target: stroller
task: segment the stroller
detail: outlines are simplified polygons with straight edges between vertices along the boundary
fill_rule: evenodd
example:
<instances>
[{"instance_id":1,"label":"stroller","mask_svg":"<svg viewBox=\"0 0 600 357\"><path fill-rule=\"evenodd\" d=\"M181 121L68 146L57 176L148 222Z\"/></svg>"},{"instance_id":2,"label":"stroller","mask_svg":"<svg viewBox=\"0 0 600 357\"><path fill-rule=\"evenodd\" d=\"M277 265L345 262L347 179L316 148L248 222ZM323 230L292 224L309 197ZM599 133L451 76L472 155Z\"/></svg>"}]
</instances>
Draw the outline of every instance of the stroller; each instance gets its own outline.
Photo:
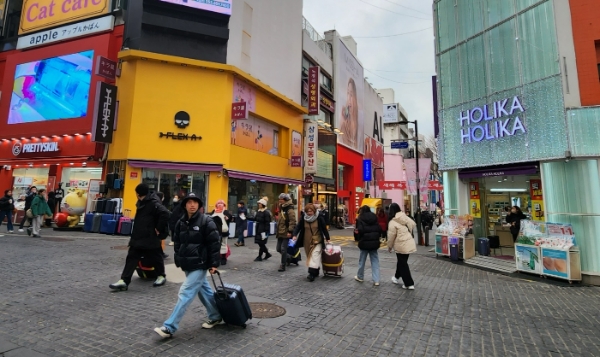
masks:
<instances>
[{"instance_id":1,"label":"stroller","mask_svg":"<svg viewBox=\"0 0 600 357\"><path fill-rule=\"evenodd\" d=\"M301 256L300 249L293 240L290 240L290 241L287 248L288 257L287 258L287 266L291 266L289 265L294 264L299 267L299 261L301 261Z\"/></svg>"}]
</instances>

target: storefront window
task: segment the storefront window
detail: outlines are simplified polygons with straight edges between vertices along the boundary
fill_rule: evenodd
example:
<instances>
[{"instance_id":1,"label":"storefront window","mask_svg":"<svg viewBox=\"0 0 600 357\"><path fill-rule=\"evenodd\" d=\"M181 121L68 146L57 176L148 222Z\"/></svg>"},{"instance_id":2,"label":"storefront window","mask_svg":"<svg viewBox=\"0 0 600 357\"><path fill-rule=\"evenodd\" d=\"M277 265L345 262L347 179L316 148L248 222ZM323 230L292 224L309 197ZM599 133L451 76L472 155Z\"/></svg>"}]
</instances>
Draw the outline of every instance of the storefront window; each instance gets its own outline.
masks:
<instances>
[{"instance_id":1,"label":"storefront window","mask_svg":"<svg viewBox=\"0 0 600 357\"><path fill-rule=\"evenodd\" d=\"M142 182L148 184L151 191L164 193L164 201L167 207L171 208L174 195L178 195L179 197L183 197L192 192L199 196L206 203L207 181L206 172L189 172L185 173L164 171L144 170Z\"/></svg>"},{"instance_id":2,"label":"storefront window","mask_svg":"<svg viewBox=\"0 0 600 357\"><path fill-rule=\"evenodd\" d=\"M338 165L338 190L343 190L344 188L344 165Z\"/></svg>"},{"instance_id":3,"label":"storefront window","mask_svg":"<svg viewBox=\"0 0 600 357\"><path fill-rule=\"evenodd\" d=\"M244 202L249 212L249 216L252 217L256 214L258 200L265 196L268 197L268 208L274 213L276 212L279 194L285 191L285 185L279 184L261 182L250 180L229 179L229 193L227 199L228 208L234 215L237 211L237 204L240 200Z\"/></svg>"},{"instance_id":4,"label":"storefront window","mask_svg":"<svg viewBox=\"0 0 600 357\"><path fill-rule=\"evenodd\" d=\"M13 197L19 198L20 196L24 195L27 190L27 188L33 185L39 188L46 188L48 183L49 169L47 168L25 168L21 169L15 169L13 172L13 179L14 177L13 186Z\"/></svg>"},{"instance_id":5,"label":"storefront window","mask_svg":"<svg viewBox=\"0 0 600 357\"><path fill-rule=\"evenodd\" d=\"M62 171L61 182L63 182L63 188L79 188L87 190L89 186L90 180L94 179L101 180L102 178L102 168L84 168L80 167L78 168L64 168Z\"/></svg>"}]
</instances>

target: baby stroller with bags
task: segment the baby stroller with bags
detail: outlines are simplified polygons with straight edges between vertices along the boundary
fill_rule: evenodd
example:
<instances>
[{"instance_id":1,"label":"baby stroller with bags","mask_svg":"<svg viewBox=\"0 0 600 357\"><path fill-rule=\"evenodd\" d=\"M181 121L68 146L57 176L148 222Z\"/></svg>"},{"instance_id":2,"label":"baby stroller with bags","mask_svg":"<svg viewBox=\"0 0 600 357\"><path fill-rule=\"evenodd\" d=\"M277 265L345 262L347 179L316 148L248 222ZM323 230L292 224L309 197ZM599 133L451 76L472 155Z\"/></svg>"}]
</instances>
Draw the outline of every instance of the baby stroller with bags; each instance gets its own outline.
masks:
<instances>
[{"instance_id":1,"label":"baby stroller with bags","mask_svg":"<svg viewBox=\"0 0 600 357\"><path fill-rule=\"evenodd\" d=\"M294 241L290 239L287 250L288 255L287 260L287 266L291 266L289 265L294 264L299 267L299 261L301 261L301 257L300 248L296 245L296 241Z\"/></svg>"}]
</instances>

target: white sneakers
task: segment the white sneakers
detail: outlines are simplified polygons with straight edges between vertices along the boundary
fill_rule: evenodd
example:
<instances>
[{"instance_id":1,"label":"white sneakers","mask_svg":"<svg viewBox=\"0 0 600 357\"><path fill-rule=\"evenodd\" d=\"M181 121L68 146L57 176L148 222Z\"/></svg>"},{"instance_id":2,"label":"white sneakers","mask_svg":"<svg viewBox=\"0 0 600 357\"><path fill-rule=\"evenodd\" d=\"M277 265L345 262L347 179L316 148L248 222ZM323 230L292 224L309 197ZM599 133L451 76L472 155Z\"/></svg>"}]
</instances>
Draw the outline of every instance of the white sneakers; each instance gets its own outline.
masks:
<instances>
[{"instance_id":1,"label":"white sneakers","mask_svg":"<svg viewBox=\"0 0 600 357\"><path fill-rule=\"evenodd\" d=\"M394 275L392 278L393 279L391 279L394 284L399 284L398 278L397 280Z\"/></svg>"},{"instance_id":2,"label":"white sneakers","mask_svg":"<svg viewBox=\"0 0 600 357\"><path fill-rule=\"evenodd\" d=\"M18 229L18 232L24 232L24 229Z\"/></svg>"},{"instance_id":3,"label":"white sneakers","mask_svg":"<svg viewBox=\"0 0 600 357\"><path fill-rule=\"evenodd\" d=\"M402 285L403 290L404 289L411 290L415 290L415 289L414 285L406 287L405 285Z\"/></svg>"},{"instance_id":4,"label":"white sneakers","mask_svg":"<svg viewBox=\"0 0 600 357\"><path fill-rule=\"evenodd\" d=\"M358 276L355 276L354 279L359 282L363 282L364 280L359 278Z\"/></svg>"}]
</instances>

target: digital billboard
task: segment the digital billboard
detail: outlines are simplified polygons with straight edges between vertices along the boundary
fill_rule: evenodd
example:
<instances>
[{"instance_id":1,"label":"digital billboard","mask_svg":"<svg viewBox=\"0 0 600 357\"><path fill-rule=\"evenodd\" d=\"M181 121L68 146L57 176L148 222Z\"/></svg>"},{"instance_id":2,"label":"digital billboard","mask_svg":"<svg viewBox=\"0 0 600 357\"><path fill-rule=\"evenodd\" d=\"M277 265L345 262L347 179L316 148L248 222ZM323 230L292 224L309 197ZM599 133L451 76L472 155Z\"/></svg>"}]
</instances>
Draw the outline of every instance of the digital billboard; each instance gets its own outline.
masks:
<instances>
[{"instance_id":1,"label":"digital billboard","mask_svg":"<svg viewBox=\"0 0 600 357\"><path fill-rule=\"evenodd\" d=\"M232 11L232 0L161 0L161 1L175 4L213 12L227 15L231 15Z\"/></svg>"},{"instance_id":2,"label":"digital billboard","mask_svg":"<svg viewBox=\"0 0 600 357\"><path fill-rule=\"evenodd\" d=\"M8 124L14 124L49 121L54 120L85 117L87 115L94 50L49 58L17 65L16 67L8 117Z\"/></svg>"}]
</instances>

